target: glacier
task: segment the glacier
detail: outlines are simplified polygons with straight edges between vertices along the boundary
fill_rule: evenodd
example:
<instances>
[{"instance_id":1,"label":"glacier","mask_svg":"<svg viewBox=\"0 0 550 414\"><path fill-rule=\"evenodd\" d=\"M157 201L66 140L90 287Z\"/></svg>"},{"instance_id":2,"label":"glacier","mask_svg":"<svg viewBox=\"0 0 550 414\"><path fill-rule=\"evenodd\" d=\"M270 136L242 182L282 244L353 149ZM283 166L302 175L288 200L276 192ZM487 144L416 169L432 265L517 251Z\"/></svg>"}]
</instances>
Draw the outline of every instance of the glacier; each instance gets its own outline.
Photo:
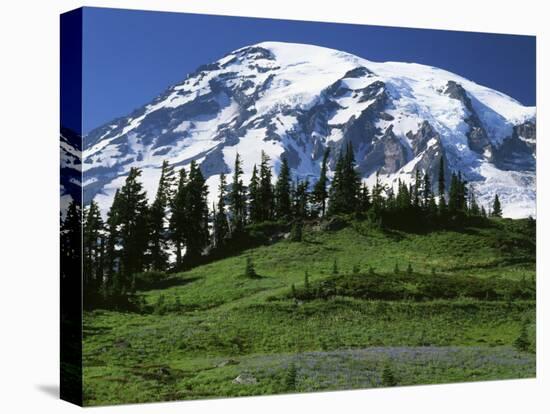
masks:
<instances>
[{"instance_id":1,"label":"glacier","mask_svg":"<svg viewBox=\"0 0 550 414\"><path fill-rule=\"evenodd\" d=\"M245 184L263 150L270 156L273 168L278 172L281 158L287 157L294 177L315 180L319 173L322 154L330 146L332 156L329 166L333 169L339 149L351 142L355 151L358 171L365 182L372 184L377 172L384 183L394 185L399 180L410 182L417 168L435 176L442 156L448 171L460 171L470 183L480 203L489 206L495 194L499 194L505 217L536 216L536 108L524 106L509 96L442 69L413 63L391 62L373 62L345 52L313 45L277 42L263 42L234 50L216 61L202 66L149 103L92 131L83 138L82 179L84 204L95 198L104 213L109 209L115 191L123 184L130 167L141 167L144 185L149 196L154 197L162 163L165 159L177 167L186 166L194 159L200 164L214 199L219 173L231 173L236 154L242 155Z\"/></svg>"}]
</instances>

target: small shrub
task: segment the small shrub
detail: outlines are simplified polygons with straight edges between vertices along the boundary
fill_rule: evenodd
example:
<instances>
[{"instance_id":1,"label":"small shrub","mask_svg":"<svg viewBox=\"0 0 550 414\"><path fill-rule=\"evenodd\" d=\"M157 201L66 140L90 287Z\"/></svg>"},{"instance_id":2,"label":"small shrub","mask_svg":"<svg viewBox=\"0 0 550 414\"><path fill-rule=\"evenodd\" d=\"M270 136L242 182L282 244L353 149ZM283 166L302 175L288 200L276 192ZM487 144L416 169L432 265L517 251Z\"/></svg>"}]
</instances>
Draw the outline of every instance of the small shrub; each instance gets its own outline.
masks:
<instances>
[{"instance_id":1,"label":"small shrub","mask_svg":"<svg viewBox=\"0 0 550 414\"><path fill-rule=\"evenodd\" d=\"M522 352L526 352L529 350L530 346L530 341L528 335L527 328L527 324L523 323L520 329L520 332L517 338L514 343L515 348L520 351Z\"/></svg>"},{"instance_id":2,"label":"small shrub","mask_svg":"<svg viewBox=\"0 0 550 414\"><path fill-rule=\"evenodd\" d=\"M390 387L395 386L397 385L397 381L393 372L389 364L390 363L386 363L383 370L382 375L382 385L386 387Z\"/></svg>"},{"instance_id":3,"label":"small shrub","mask_svg":"<svg viewBox=\"0 0 550 414\"><path fill-rule=\"evenodd\" d=\"M244 272L245 277L252 278L257 278L258 276L258 274L256 273L254 265L251 258L247 256L246 260L245 273Z\"/></svg>"},{"instance_id":4,"label":"small shrub","mask_svg":"<svg viewBox=\"0 0 550 414\"><path fill-rule=\"evenodd\" d=\"M284 386L286 391L289 392L296 391L296 387L297 371L295 363L291 363L287 369L284 380Z\"/></svg>"},{"instance_id":5,"label":"small shrub","mask_svg":"<svg viewBox=\"0 0 550 414\"><path fill-rule=\"evenodd\" d=\"M302 223L296 223L291 227L290 240L293 242L300 242L302 241L303 233L303 227Z\"/></svg>"}]
</instances>

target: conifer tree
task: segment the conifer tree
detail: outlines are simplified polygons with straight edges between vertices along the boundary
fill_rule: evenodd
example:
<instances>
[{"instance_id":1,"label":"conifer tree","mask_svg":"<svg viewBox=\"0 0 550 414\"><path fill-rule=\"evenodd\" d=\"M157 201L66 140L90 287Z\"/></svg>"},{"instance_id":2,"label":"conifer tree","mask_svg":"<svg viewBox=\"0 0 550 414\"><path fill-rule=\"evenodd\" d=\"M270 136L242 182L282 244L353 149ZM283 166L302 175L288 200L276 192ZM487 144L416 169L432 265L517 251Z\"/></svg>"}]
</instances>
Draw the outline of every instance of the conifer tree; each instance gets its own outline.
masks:
<instances>
[{"instance_id":1,"label":"conifer tree","mask_svg":"<svg viewBox=\"0 0 550 414\"><path fill-rule=\"evenodd\" d=\"M185 168L180 168L177 188L171 203L171 214L169 227L170 229L171 237L175 247L176 259L176 268L180 268L182 264L182 254L187 238L188 218L186 208L187 190L188 178Z\"/></svg>"},{"instance_id":2,"label":"conifer tree","mask_svg":"<svg viewBox=\"0 0 550 414\"><path fill-rule=\"evenodd\" d=\"M497 193L495 196L493 202L491 216L494 217L502 217L502 211L501 204Z\"/></svg>"},{"instance_id":3,"label":"conifer tree","mask_svg":"<svg viewBox=\"0 0 550 414\"><path fill-rule=\"evenodd\" d=\"M419 169L417 168L415 171L415 185L414 183L412 198L413 196L413 207L417 210L419 209L420 205L420 199L422 190L421 185L421 178Z\"/></svg>"},{"instance_id":4,"label":"conifer tree","mask_svg":"<svg viewBox=\"0 0 550 414\"><path fill-rule=\"evenodd\" d=\"M451 177L451 181L449 193L449 198L448 209L451 214L456 214L459 209L458 201L459 197L459 189L458 176L453 172Z\"/></svg>"},{"instance_id":5,"label":"conifer tree","mask_svg":"<svg viewBox=\"0 0 550 414\"><path fill-rule=\"evenodd\" d=\"M356 211L360 186L360 182L359 177L355 169L355 161L352 146L350 142L346 147L345 153L341 153L336 164L333 181L329 193L329 214L350 213Z\"/></svg>"},{"instance_id":6,"label":"conifer tree","mask_svg":"<svg viewBox=\"0 0 550 414\"><path fill-rule=\"evenodd\" d=\"M480 216L481 214L480 208L477 202L475 195L474 188L470 185L469 195L468 210L470 215L475 216Z\"/></svg>"},{"instance_id":7,"label":"conifer tree","mask_svg":"<svg viewBox=\"0 0 550 414\"><path fill-rule=\"evenodd\" d=\"M367 184L363 183L363 184L360 191L358 203L358 210L361 212L365 212L369 210L371 206L371 203L369 191Z\"/></svg>"},{"instance_id":8,"label":"conifer tree","mask_svg":"<svg viewBox=\"0 0 550 414\"><path fill-rule=\"evenodd\" d=\"M90 302L90 305L99 298L99 294L103 287L104 253L104 225L99 208L94 199L90 204L83 212L83 234L82 239L83 247L83 286L84 298Z\"/></svg>"},{"instance_id":9,"label":"conifer tree","mask_svg":"<svg viewBox=\"0 0 550 414\"><path fill-rule=\"evenodd\" d=\"M229 226L227 217L225 204L226 190L226 178L224 173L220 173L220 183L218 189L218 199L217 208L215 208L214 217L213 231L214 241L214 245L219 248L224 245L229 233Z\"/></svg>"},{"instance_id":10,"label":"conifer tree","mask_svg":"<svg viewBox=\"0 0 550 414\"><path fill-rule=\"evenodd\" d=\"M242 179L243 170L242 169L242 163L238 152L235 159L232 183L231 190L229 194L230 228L231 234L238 234L243 230L246 218L246 197L244 189L244 185Z\"/></svg>"},{"instance_id":11,"label":"conifer tree","mask_svg":"<svg viewBox=\"0 0 550 414\"><path fill-rule=\"evenodd\" d=\"M274 207L274 192L272 182L272 172L269 163L271 158L262 150L261 156L261 160L259 172L258 202L259 211L258 212L258 218L260 222L272 220Z\"/></svg>"},{"instance_id":12,"label":"conifer tree","mask_svg":"<svg viewBox=\"0 0 550 414\"><path fill-rule=\"evenodd\" d=\"M308 202L309 198L308 187L309 189L309 182L307 179L302 181L297 181L295 188L293 200L293 213L294 217L300 221L308 218L309 214Z\"/></svg>"},{"instance_id":13,"label":"conifer tree","mask_svg":"<svg viewBox=\"0 0 550 414\"><path fill-rule=\"evenodd\" d=\"M120 252L120 281L122 288L128 289L130 285L132 275L139 272L143 271L145 264L145 254L148 244L148 216L149 212L146 195L143 186L139 180L142 172L139 168L132 167L129 172L124 185L121 188L118 195L117 208L117 222L119 238Z\"/></svg>"},{"instance_id":14,"label":"conifer tree","mask_svg":"<svg viewBox=\"0 0 550 414\"><path fill-rule=\"evenodd\" d=\"M166 270L168 263L168 244L167 219L168 209L172 201L174 190L174 183L175 179L173 167L167 161L163 161L156 197L150 208L150 243L151 265L152 269L162 271Z\"/></svg>"},{"instance_id":15,"label":"conifer tree","mask_svg":"<svg viewBox=\"0 0 550 414\"><path fill-rule=\"evenodd\" d=\"M320 215L324 217L326 210L326 203L328 196L328 192L327 187L328 183L327 170L328 159L330 154L330 149L331 148L327 147L324 153L322 161L320 175L318 180L315 184L312 192L313 202L317 205L320 210Z\"/></svg>"},{"instance_id":16,"label":"conifer tree","mask_svg":"<svg viewBox=\"0 0 550 414\"><path fill-rule=\"evenodd\" d=\"M252 223L256 223L260 222L260 209L259 202L260 204L259 195L259 180L256 166L254 163L251 179L248 188L248 199L249 221Z\"/></svg>"},{"instance_id":17,"label":"conifer tree","mask_svg":"<svg viewBox=\"0 0 550 414\"><path fill-rule=\"evenodd\" d=\"M185 209L188 220L187 225L186 252L186 258L192 263L196 261L202 254L203 249L206 247L209 241L208 214L207 196L208 192L204 177L197 163L193 160L190 165L189 178L186 191Z\"/></svg>"},{"instance_id":18,"label":"conifer tree","mask_svg":"<svg viewBox=\"0 0 550 414\"><path fill-rule=\"evenodd\" d=\"M438 189L439 205L439 209L440 213L445 213L447 208L445 196L445 174L444 159L442 155L439 162L438 183Z\"/></svg>"},{"instance_id":19,"label":"conifer tree","mask_svg":"<svg viewBox=\"0 0 550 414\"><path fill-rule=\"evenodd\" d=\"M60 230L60 246L61 272L61 286L64 292L67 292L67 297L71 296L80 291L81 287L80 277L81 267L82 229L81 231L82 217L80 202L73 199L68 206L64 219L61 217ZM80 307L80 303L73 302L74 305Z\"/></svg>"},{"instance_id":20,"label":"conifer tree","mask_svg":"<svg viewBox=\"0 0 550 414\"><path fill-rule=\"evenodd\" d=\"M430 199L432 196L431 181L428 173L427 170L424 174L423 178L422 193L422 203L424 208L427 209L429 204Z\"/></svg>"},{"instance_id":21,"label":"conifer tree","mask_svg":"<svg viewBox=\"0 0 550 414\"><path fill-rule=\"evenodd\" d=\"M280 172L275 187L275 215L278 220L287 221L290 219L291 213L291 194L290 182L291 178L290 173L290 169L286 157L283 157L282 159Z\"/></svg>"}]
</instances>

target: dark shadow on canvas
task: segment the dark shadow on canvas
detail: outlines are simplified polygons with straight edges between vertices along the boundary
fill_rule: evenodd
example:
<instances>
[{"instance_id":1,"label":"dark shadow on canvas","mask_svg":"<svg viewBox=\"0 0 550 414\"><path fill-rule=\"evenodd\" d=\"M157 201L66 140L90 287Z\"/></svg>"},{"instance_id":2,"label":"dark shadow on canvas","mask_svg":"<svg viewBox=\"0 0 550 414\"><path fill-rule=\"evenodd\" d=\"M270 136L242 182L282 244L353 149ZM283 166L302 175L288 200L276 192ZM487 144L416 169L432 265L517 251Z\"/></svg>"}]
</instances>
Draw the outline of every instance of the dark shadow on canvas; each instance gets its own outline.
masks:
<instances>
[{"instance_id":1,"label":"dark shadow on canvas","mask_svg":"<svg viewBox=\"0 0 550 414\"><path fill-rule=\"evenodd\" d=\"M59 385L57 384L40 384L36 386L36 388L45 394L56 399L60 398L60 394Z\"/></svg>"}]
</instances>

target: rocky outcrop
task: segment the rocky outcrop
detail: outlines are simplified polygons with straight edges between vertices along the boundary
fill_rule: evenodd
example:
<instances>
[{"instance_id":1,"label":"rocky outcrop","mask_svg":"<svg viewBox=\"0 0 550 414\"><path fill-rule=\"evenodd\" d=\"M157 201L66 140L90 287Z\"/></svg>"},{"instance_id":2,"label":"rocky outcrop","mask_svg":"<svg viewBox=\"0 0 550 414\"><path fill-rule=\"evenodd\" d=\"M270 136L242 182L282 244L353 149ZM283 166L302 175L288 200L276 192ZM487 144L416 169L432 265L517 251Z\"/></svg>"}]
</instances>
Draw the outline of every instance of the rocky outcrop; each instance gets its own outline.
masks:
<instances>
[{"instance_id":1,"label":"rocky outcrop","mask_svg":"<svg viewBox=\"0 0 550 414\"><path fill-rule=\"evenodd\" d=\"M486 158L491 159L493 155L493 149L491 143L479 117L474 109L470 98L462 85L454 81L448 81L445 92L448 95L452 98L461 101L469 115L465 120L469 127L469 131L467 133L468 142L470 149L480 154L483 154Z\"/></svg>"},{"instance_id":2,"label":"rocky outcrop","mask_svg":"<svg viewBox=\"0 0 550 414\"><path fill-rule=\"evenodd\" d=\"M505 139L495 152L495 164L500 168L504 170L519 171L536 171L536 124L532 120L527 122L514 126L513 131L511 136Z\"/></svg>"}]
</instances>

